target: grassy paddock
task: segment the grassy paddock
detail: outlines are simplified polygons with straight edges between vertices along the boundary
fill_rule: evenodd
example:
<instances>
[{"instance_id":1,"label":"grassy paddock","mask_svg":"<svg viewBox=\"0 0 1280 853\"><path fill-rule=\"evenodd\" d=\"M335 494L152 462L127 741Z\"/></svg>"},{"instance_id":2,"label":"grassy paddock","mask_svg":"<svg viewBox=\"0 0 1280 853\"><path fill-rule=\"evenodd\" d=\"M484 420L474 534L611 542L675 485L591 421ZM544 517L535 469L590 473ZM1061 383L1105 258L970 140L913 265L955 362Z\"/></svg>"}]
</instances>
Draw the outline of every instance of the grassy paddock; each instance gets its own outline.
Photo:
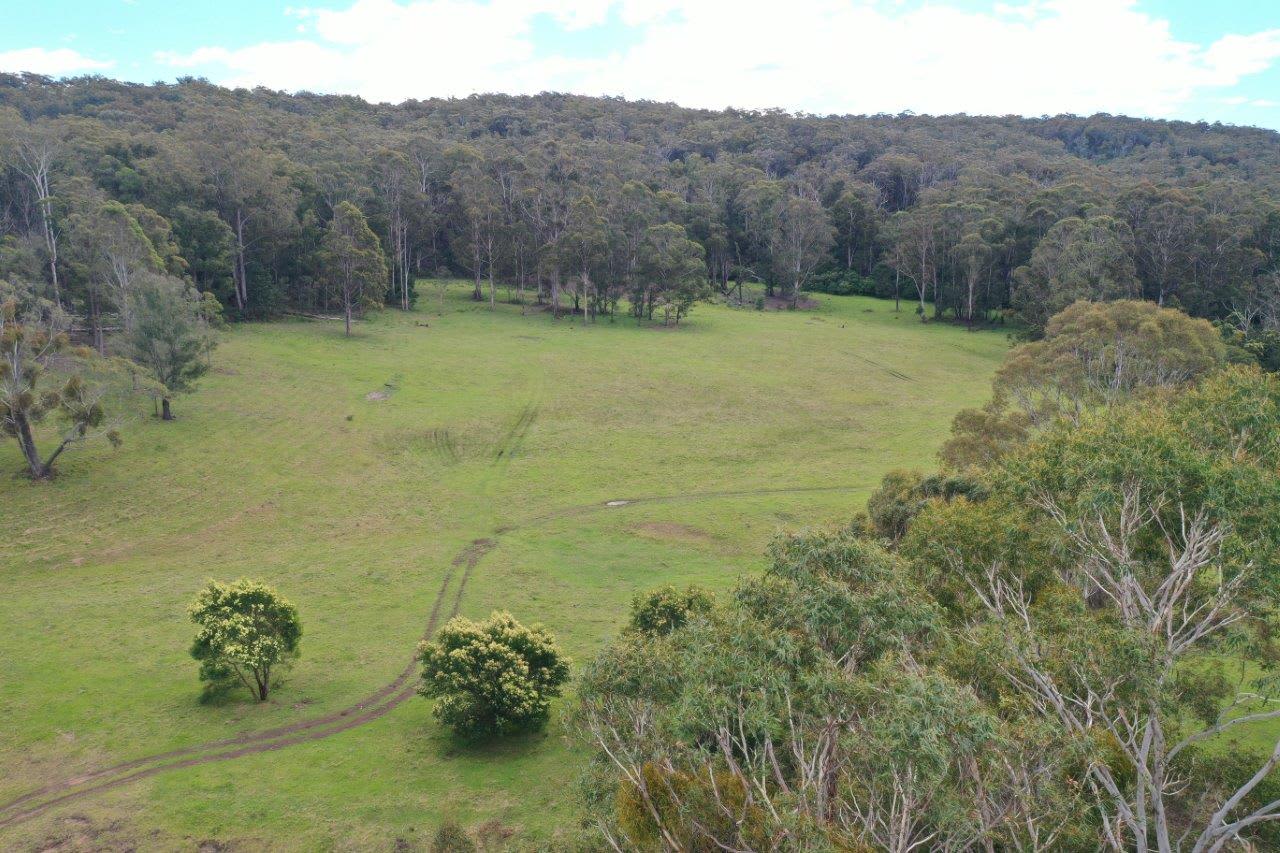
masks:
<instances>
[{"instance_id":1,"label":"grassy paddock","mask_svg":"<svg viewBox=\"0 0 1280 853\"><path fill-rule=\"evenodd\" d=\"M887 301L823 296L813 312L765 312L700 305L678 331L604 319L584 329L580 320L473 304L462 283L448 290L443 305L426 282L419 311L375 314L345 340L340 323L304 321L238 326L225 333L214 370L195 395L175 401L176 422L161 423L138 401L117 451L101 443L68 455L56 481L36 486L14 475L21 463L12 441L0 446L0 656L1 802L83 771L183 746L294 723L345 707L390 681L404 668L454 559L478 539L493 539L457 599L462 613L478 617L497 607L550 627L577 661L617 630L633 592L663 582L698 582L721 590L760 565L763 546L775 530L847 518L887 469L930 465L955 410L984 401L1005 336L919 322ZM470 824L499 819L528 839L551 839L571 814L580 757L555 721L546 734L479 749L458 745L431 720L428 702L415 697L372 722L315 742L151 776L0 830L0 847L19 848L60 840L186 848L204 839L271 848L389 849L399 838L416 847L445 816ZM206 578L265 578L298 604L304 620L303 657L269 703L200 704L185 606ZM611 509L606 501L651 498ZM445 611L458 593L455 569Z\"/></svg>"}]
</instances>

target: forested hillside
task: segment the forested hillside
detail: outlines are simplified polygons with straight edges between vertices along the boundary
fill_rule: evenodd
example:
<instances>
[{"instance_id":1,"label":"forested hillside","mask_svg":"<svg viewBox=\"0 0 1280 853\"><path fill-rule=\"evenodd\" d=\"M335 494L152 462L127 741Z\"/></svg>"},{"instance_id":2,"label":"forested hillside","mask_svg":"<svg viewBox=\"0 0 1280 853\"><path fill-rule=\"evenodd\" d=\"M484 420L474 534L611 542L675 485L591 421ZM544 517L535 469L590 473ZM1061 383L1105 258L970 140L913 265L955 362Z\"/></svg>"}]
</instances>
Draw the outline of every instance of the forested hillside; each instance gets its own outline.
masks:
<instances>
[{"instance_id":1,"label":"forested hillside","mask_svg":"<svg viewBox=\"0 0 1280 853\"><path fill-rule=\"evenodd\" d=\"M549 94L532 97L484 96L375 105L350 97L223 89L195 79L146 87L91 77L61 81L0 74L0 278L38 280L99 329L120 307L132 267L152 266L213 293L233 317L268 316L287 308L316 310L413 303L415 277L447 271L474 279L477 298L497 299L499 290L592 312L675 310L677 318L708 286L741 299L743 281L760 281L793 306L803 290L868 293L914 301L922 314L976 323L1014 315L1034 330L1075 298L1143 297L1258 333L1280 323L1280 135L1260 129L1112 117L823 116L685 109L669 104ZM359 275L339 281L325 237L345 201L378 239L385 287ZM706 272L700 283L687 274L696 263Z\"/></svg>"}]
</instances>

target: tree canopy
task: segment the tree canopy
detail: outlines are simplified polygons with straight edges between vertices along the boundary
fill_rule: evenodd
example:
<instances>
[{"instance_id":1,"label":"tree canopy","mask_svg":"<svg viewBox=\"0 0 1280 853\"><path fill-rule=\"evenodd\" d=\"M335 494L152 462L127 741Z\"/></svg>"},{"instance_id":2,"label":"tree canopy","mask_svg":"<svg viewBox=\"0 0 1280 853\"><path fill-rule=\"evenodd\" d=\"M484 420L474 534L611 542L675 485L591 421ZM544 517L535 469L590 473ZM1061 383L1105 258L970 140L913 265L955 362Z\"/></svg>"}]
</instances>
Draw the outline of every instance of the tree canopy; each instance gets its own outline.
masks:
<instances>
[{"instance_id":1,"label":"tree canopy","mask_svg":"<svg viewBox=\"0 0 1280 853\"><path fill-rule=\"evenodd\" d=\"M921 318L948 317L974 325L1014 319L1036 337L1052 315L1078 299L1142 298L1225 324L1251 340L1240 352L1267 359L1267 335L1279 333L1274 285L1280 265L1280 135L1259 129L1117 117L817 116L768 111L715 111L550 93L368 104L356 98L223 89L195 79L143 87L95 77L58 81L32 75L0 75L0 276L21 275L43 287L42 294L102 326L102 317L129 310L120 293L142 268L190 278L241 318L293 310L359 312L355 281L365 301L412 307L417 277L442 273L471 277L477 294L548 303L557 316L564 298L588 318L611 312L625 299L636 316L677 320L705 293L745 302L743 282L756 281L794 308L803 289L914 298ZM348 205L359 211L375 240L360 235L361 276L334 272L337 233L354 234Z\"/></svg>"}]
</instances>

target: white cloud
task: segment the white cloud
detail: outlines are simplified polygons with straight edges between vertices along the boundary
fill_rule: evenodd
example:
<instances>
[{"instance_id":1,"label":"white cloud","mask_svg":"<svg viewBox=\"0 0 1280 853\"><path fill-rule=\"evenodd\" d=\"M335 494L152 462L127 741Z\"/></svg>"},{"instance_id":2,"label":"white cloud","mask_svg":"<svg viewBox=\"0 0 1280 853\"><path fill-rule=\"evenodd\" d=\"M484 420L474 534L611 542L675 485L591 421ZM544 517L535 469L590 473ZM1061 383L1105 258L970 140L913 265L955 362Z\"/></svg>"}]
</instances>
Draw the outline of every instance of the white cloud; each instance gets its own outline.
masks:
<instances>
[{"instance_id":1,"label":"white cloud","mask_svg":"<svg viewBox=\"0 0 1280 853\"><path fill-rule=\"evenodd\" d=\"M1244 77L1267 69L1280 58L1280 29L1225 36L1206 46L1175 39L1167 21L1138 10L1135 0L1037 0L998 3L986 12L948 6L944 0L918 7L871 0L789 0L782 15L777 5L730 0L580 0L570 8L554 0L357 0L341 10L291 9L289 14L305 22L308 38L233 49L206 47L185 56L157 55L173 67L208 67L210 76L226 84L349 93L387 101L492 91L524 93L552 90L669 100L692 106L780 107L817 112L1044 113L1101 111L1165 117L1205 91L1222 95ZM639 39L604 58L583 59L557 55L532 41L531 26L537 15L548 15L563 29L581 34L607 21L611 10Z\"/></svg>"},{"instance_id":2,"label":"white cloud","mask_svg":"<svg viewBox=\"0 0 1280 853\"><path fill-rule=\"evenodd\" d=\"M47 49L36 47L0 52L0 71L13 72L25 72L51 76L64 76L72 74L104 70L113 66L114 62L94 60L70 48Z\"/></svg>"}]
</instances>

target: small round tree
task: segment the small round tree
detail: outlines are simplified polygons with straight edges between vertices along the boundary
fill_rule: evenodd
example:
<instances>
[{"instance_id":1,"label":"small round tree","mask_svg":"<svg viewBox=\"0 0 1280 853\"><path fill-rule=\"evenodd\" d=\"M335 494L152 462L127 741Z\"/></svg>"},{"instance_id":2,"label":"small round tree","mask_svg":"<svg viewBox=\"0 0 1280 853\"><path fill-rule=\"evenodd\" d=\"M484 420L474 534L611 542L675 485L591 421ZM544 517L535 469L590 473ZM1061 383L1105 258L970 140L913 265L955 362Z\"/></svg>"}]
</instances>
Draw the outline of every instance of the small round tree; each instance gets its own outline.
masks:
<instances>
[{"instance_id":1,"label":"small round tree","mask_svg":"<svg viewBox=\"0 0 1280 853\"><path fill-rule=\"evenodd\" d=\"M693 617L710 613L714 605L713 595L693 584L683 590L667 585L643 594L638 594L633 598L629 628L633 631L651 635L666 635L682 627Z\"/></svg>"},{"instance_id":2,"label":"small round tree","mask_svg":"<svg viewBox=\"0 0 1280 853\"><path fill-rule=\"evenodd\" d=\"M190 619L200 627L191 650L192 657L201 662L200 679L206 684L206 695L221 694L237 683L243 684L259 702L268 699L273 669L285 666L298 656L302 629L296 606L280 596L274 588L260 582L243 578L231 584L212 581L197 596L189 608Z\"/></svg>"},{"instance_id":3,"label":"small round tree","mask_svg":"<svg viewBox=\"0 0 1280 853\"><path fill-rule=\"evenodd\" d=\"M418 651L423 667L420 694L437 700L434 715L460 735L472 738L540 730L549 717L550 699L560 694L560 687L569 675L569 662L556 645L553 637L540 626L524 627L508 613L495 611L486 622L476 622L463 618L452 619L431 642L422 643Z\"/></svg>"}]
</instances>

